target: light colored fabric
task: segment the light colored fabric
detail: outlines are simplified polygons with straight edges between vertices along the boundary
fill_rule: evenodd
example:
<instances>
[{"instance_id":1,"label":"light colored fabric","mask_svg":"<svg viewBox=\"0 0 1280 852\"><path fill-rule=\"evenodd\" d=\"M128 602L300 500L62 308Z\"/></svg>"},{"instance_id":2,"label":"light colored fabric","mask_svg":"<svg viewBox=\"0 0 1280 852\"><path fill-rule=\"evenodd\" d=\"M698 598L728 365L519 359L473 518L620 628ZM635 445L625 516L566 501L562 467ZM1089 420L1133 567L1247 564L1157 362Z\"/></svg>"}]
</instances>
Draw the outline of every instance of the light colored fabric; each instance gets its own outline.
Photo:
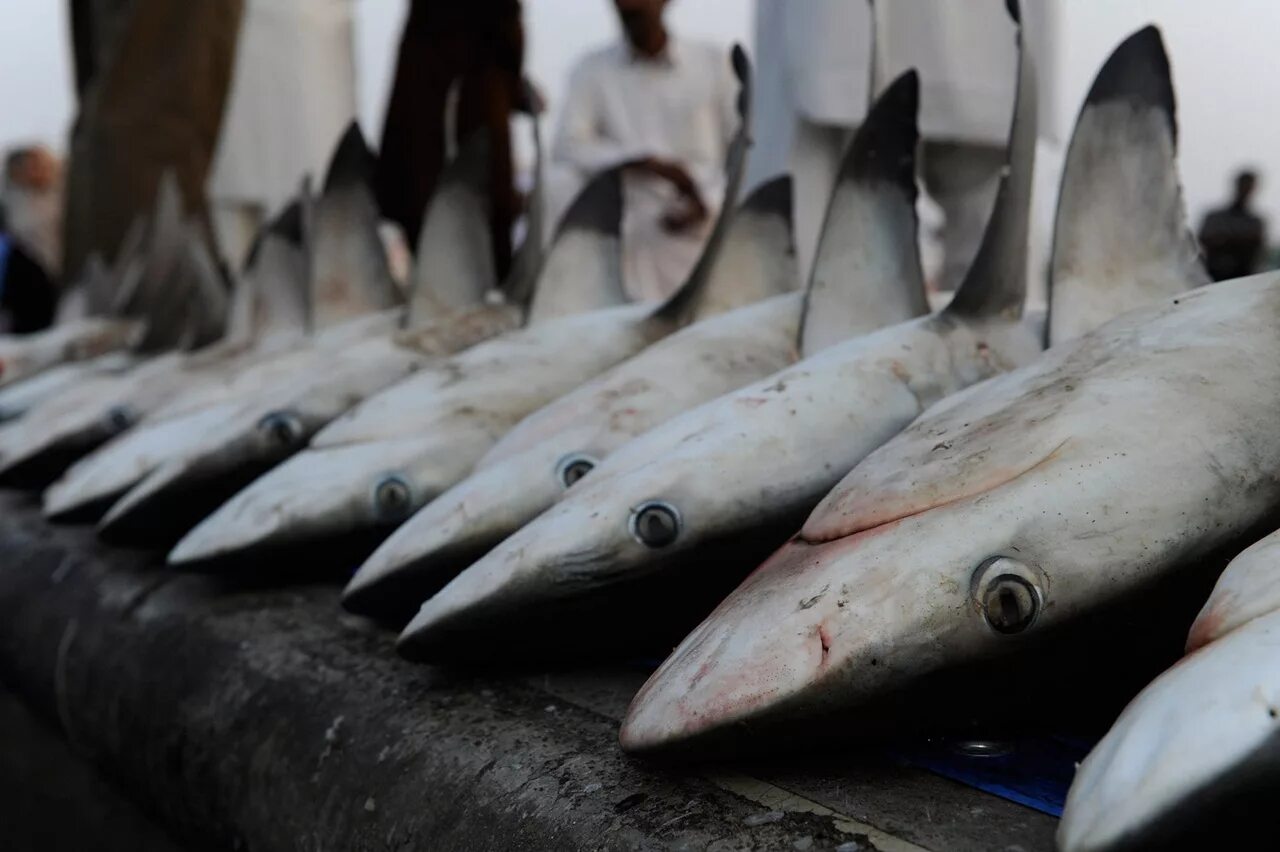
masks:
<instances>
[{"instance_id":1,"label":"light colored fabric","mask_svg":"<svg viewBox=\"0 0 1280 852\"><path fill-rule=\"evenodd\" d=\"M334 144L356 112L352 0L247 0L238 46L229 101L209 183L210 198L215 202L250 203L272 212L297 190L303 175L310 172L319 182Z\"/></svg>"},{"instance_id":2,"label":"light colored fabric","mask_svg":"<svg viewBox=\"0 0 1280 852\"><path fill-rule=\"evenodd\" d=\"M894 0L876 5L884 80L888 81L912 67L919 70L921 81L920 129L925 138L1005 145L1016 83L1016 44L1004 0L966 0L962 3L933 0Z\"/></svg>"},{"instance_id":3,"label":"light colored fabric","mask_svg":"<svg viewBox=\"0 0 1280 852\"><path fill-rule=\"evenodd\" d=\"M944 224L937 236L941 250L941 267L931 285L940 291L952 291L960 285L978 251L993 207L1005 159L1005 150L1002 146L952 142L926 141L922 151L921 175L926 190L941 210Z\"/></svg>"},{"instance_id":4,"label":"light colored fabric","mask_svg":"<svg viewBox=\"0 0 1280 852\"><path fill-rule=\"evenodd\" d=\"M558 196L549 207L561 211L583 182L600 169L651 155L680 162L695 180L713 216L723 191L723 168L727 145L737 126L735 107L737 88L730 66L728 50L708 43L672 38L664 58L649 61L635 56L627 43L615 43L582 58L572 72L552 152L552 162L560 173L552 184ZM676 235L662 229L659 219L678 196L666 182L647 176L628 176L623 230L625 283L632 298L662 299L680 285L695 261L707 228Z\"/></svg>"},{"instance_id":5,"label":"light colored fabric","mask_svg":"<svg viewBox=\"0 0 1280 852\"><path fill-rule=\"evenodd\" d=\"M256 235L265 220L265 209L257 203L216 200L210 204L211 219L221 255L234 270L242 270Z\"/></svg>"},{"instance_id":6,"label":"light colored fabric","mask_svg":"<svg viewBox=\"0 0 1280 852\"><path fill-rule=\"evenodd\" d=\"M0 195L0 201L5 207L8 231L52 278L58 278L62 273L63 186L60 178L56 185L46 190L35 190L8 184Z\"/></svg>"},{"instance_id":7,"label":"light colored fabric","mask_svg":"<svg viewBox=\"0 0 1280 852\"><path fill-rule=\"evenodd\" d=\"M958 283L977 249L989 214L1008 131L1016 81L1016 47L1004 0L878 0L873 6L865 0L756 0L756 52L761 94L755 120L763 141L753 151L749 180L753 183L788 168L795 178L795 223L801 272L808 270L841 150L840 141L849 137L867 112L872 74L872 26L877 36L875 78L883 86L911 67L918 69L921 82L920 132L929 142L921 153L922 178L946 222L937 235L942 258L935 286L948 289ZM1023 10L1033 54L1039 56L1055 18L1044 13L1042 0L1023 0ZM1052 90L1050 63L1039 63L1040 90ZM926 242L934 236L922 229Z\"/></svg>"},{"instance_id":8,"label":"light colored fabric","mask_svg":"<svg viewBox=\"0 0 1280 852\"><path fill-rule=\"evenodd\" d=\"M839 170L841 158L853 131L842 126L816 123L797 115L789 161L793 184L793 225L797 259L797 267L801 282L808 283L816 253L818 239L825 217L827 204Z\"/></svg>"}]
</instances>

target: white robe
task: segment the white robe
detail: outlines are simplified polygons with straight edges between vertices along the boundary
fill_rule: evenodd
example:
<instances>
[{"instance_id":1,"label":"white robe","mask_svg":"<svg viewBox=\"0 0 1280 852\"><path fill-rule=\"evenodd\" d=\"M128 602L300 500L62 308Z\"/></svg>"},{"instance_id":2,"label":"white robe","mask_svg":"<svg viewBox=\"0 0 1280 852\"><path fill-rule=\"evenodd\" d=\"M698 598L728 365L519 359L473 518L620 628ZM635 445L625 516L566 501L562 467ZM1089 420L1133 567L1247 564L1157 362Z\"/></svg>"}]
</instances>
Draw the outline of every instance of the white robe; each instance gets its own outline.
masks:
<instances>
[{"instance_id":1,"label":"white robe","mask_svg":"<svg viewBox=\"0 0 1280 852\"><path fill-rule=\"evenodd\" d=\"M305 173L320 182L335 142L356 113L354 38L351 0L246 0L228 104L208 187L216 225L227 256L238 262L261 219L276 210L297 190Z\"/></svg>"},{"instance_id":2,"label":"white robe","mask_svg":"<svg viewBox=\"0 0 1280 852\"><path fill-rule=\"evenodd\" d=\"M686 167L714 217L723 191L723 169L727 145L736 130L736 84L731 71L728 48L671 37L665 58L652 61L635 57L629 45L620 42L591 53L579 61L572 72L552 150L556 197L549 205L553 214L563 208L586 179L603 168L650 155L678 161ZM678 197L667 182L647 176L628 175L625 185L626 208L623 226L624 277L628 293L635 299L654 300L667 296L681 283L697 259L708 228L704 226L682 234L669 234L660 226L661 215Z\"/></svg>"},{"instance_id":3,"label":"white robe","mask_svg":"<svg viewBox=\"0 0 1280 852\"><path fill-rule=\"evenodd\" d=\"M797 248L801 273L807 276L830 189L844 142L869 108L872 76L872 30L877 34L875 78L881 87L909 68L917 68L921 82L920 129L926 139L972 147L978 155L970 172L985 169L992 159L982 149L1003 148L1007 138L1014 91L1016 49L1003 0L880 0L873 5L863 0L756 0L756 49L760 99L756 115L756 144L748 180L752 184L787 169L795 176ZM977 245L993 193L996 170L987 175L958 175L960 187L932 186L954 229L943 236L952 257L944 277L954 279L954 268L966 266L967 258L956 258L957 246ZM1028 42L1038 44L1044 28L1037 15ZM1024 1L1024 18L1035 11Z\"/></svg>"}]
</instances>

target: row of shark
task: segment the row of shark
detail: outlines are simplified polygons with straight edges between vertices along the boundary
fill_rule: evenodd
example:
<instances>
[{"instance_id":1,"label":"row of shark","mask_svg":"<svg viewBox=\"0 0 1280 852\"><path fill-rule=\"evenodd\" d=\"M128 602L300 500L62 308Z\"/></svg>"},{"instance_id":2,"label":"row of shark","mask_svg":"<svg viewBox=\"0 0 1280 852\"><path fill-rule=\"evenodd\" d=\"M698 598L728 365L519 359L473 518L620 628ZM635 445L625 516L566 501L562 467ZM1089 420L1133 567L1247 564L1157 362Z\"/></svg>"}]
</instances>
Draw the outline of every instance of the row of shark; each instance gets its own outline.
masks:
<instances>
[{"instance_id":1,"label":"row of shark","mask_svg":"<svg viewBox=\"0 0 1280 852\"><path fill-rule=\"evenodd\" d=\"M703 252L682 286L659 304L630 301L623 277L626 164L595 174L547 235L535 185L524 243L503 281L492 259L488 140L480 133L459 145L428 205L408 282L393 279L370 186L374 158L355 125L340 140L318 193L308 184L262 232L231 286L172 182L162 182L153 214L133 230L113 268L93 263L83 286L102 309L30 338L0 338L0 483L39 490L51 521L93 522L110 543L167 550L170 566L206 572L323 574L339 561L348 572L343 607L401 629L398 651L418 662L470 665L673 649L635 697L620 728L622 749L652 759L742 752L762 745L858 741L914 728L964 730L992 707L1032 714L1045 681L1087 692L1098 655L1142 657L1137 638L1199 603L1234 555L1191 630L1190 655L1141 692L1079 770L1058 836L1063 850L1135 849L1238 814L1276 775L1277 542L1261 538L1280 524L1280 276L1264 275L1207 287L1177 178L1177 103L1161 33L1149 26L1120 43L1098 73L1077 118L1060 185L1044 315L1025 310L1037 115L1035 64L1012 2L1010 36L1020 45L1005 167L977 257L950 302L931 312L918 247L916 163L920 82L913 70L884 85L841 155L808 280L799 284L787 176L743 192L753 106L750 62L735 48L739 126L725 154L723 196ZM1115 649L1118 624L1136 648Z\"/></svg>"}]
</instances>

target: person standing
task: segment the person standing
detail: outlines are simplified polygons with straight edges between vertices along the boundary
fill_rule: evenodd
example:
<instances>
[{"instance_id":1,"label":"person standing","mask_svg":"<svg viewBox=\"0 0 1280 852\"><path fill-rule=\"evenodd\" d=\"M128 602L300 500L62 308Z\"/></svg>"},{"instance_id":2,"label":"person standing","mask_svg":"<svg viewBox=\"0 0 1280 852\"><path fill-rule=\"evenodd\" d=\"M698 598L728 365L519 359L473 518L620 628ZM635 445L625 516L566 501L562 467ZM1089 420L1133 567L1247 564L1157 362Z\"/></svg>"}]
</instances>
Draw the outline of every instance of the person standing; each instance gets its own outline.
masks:
<instances>
[{"instance_id":1,"label":"person standing","mask_svg":"<svg viewBox=\"0 0 1280 852\"><path fill-rule=\"evenodd\" d=\"M244 0L176 4L170 0L71 0L72 29L80 103L71 134L65 209L63 272L67 281L78 278L87 259L96 252L112 260L126 232L141 213L151 210L162 173L171 170L178 180L188 212L206 217L205 187L224 112Z\"/></svg>"},{"instance_id":2,"label":"person standing","mask_svg":"<svg viewBox=\"0 0 1280 852\"><path fill-rule=\"evenodd\" d=\"M6 156L3 178L0 182L0 203L6 210L8 234L21 246L24 253L40 266L49 280L58 281L62 265L62 226L63 192L62 164L50 149L43 145L32 145L11 150Z\"/></svg>"},{"instance_id":3,"label":"person standing","mask_svg":"<svg viewBox=\"0 0 1280 852\"><path fill-rule=\"evenodd\" d=\"M497 275L504 278L511 264L513 226L521 211L521 200L515 188L510 126L512 112L537 110L523 87L524 37L519 0L470 0L464 3L412 0L401 40L393 86L386 114L374 184L382 216L398 224L408 244L415 249L426 206L438 180L449 150L483 127L489 140L491 230ZM456 105L449 100L456 83ZM456 108L455 121L447 114Z\"/></svg>"},{"instance_id":4,"label":"person standing","mask_svg":"<svg viewBox=\"0 0 1280 852\"><path fill-rule=\"evenodd\" d=\"M261 225L298 191L303 176L309 174L320 182L335 143L356 113L353 0L245 0L230 93L213 163L208 188L212 217L223 254L238 269Z\"/></svg>"},{"instance_id":5,"label":"person standing","mask_svg":"<svg viewBox=\"0 0 1280 852\"><path fill-rule=\"evenodd\" d=\"M991 209L1003 165L1016 79L1016 53L1004 0L945 3L932 0L808 0L756 0L756 50L760 75L761 106L757 111L757 144L750 182L787 167L795 180L797 252L801 274L807 278L829 195L844 147L870 106L872 90L912 67L920 72L921 182L943 215L941 268L932 284L938 291L954 291L976 254Z\"/></svg>"},{"instance_id":6,"label":"person standing","mask_svg":"<svg viewBox=\"0 0 1280 852\"><path fill-rule=\"evenodd\" d=\"M1214 282L1244 277L1256 271L1265 246L1266 236L1266 222L1251 209L1251 202L1258 185L1258 175L1250 170L1241 170L1234 178L1232 200L1226 206L1212 211L1204 218L1198 235L1203 251L1206 268Z\"/></svg>"},{"instance_id":7,"label":"person standing","mask_svg":"<svg viewBox=\"0 0 1280 852\"><path fill-rule=\"evenodd\" d=\"M727 49L674 35L663 20L668 0L613 0L624 38L586 55L572 71L552 151L552 166L570 173L578 185L602 169L627 164L623 229L624 277L631 297L646 300L664 299L681 284L696 261L722 191L725 153L739 122L735 110L737 90Z\"/></svg>"}]
</instances>

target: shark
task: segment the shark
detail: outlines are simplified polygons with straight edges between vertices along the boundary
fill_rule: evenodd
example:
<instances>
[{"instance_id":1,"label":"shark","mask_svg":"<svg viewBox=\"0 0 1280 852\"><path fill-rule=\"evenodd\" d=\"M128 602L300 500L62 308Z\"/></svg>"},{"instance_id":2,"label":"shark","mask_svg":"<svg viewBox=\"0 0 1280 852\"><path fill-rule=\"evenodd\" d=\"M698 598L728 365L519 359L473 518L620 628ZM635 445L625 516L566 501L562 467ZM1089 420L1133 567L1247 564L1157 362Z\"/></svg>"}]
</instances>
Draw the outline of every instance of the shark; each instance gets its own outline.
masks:
<instances>
[{"instance_id":1,"label":"shark","mask_svg":"<svg viewBox=\"0 0 1280 852\"><path fill-rule=\"evenodd\" d=\"M618 447L687 409L757 381L844 338L902 322L928 311L916 244L915 152L917 145L918 78L910 71L883 92L852 141L837 172L810 282L803 292L786 292L691 325L526 418L488 452L470 477L430 503L392 535L359 570L344 593L344 605L355 611L390 617L389 608L403 609L402 620L454 575L546 509ZM769 247L755 263L773 265L780 283L795 280L795 257L788 221L772 210L790 210L788 178L781 178L760 187L759 225L743 235L758 247ZM754 212L749 199L738 218Z\"/></svg>"},{"instance_id":2,"label":"shark","mask_svg":"<svg viewBox=\"0 0 1280 852\"><path fill-rule=\"evenodd\" d=\"M1058 666L1074 663L1092 688L1109 666L1095 651L1113 647L1116 627L1142 612L1144 634L1162 609L1154 603L1270 523L1280 505L1280 447L1272 425L1280 409L1279 276L1265 275L1208 287L1188 230L1176 172L1174 94L1160 32L1149 26L1124 41L1102 67L1084 103L1068 154L1055 232L1054 287L1061 276L1156 298L1073 340L1055 344L1039 360L942 401L854 467L822 500L787 543L754 571L687 636L638 693L619 733L625 750L652 754L723 746L750 729L762 744L776 736L901 730L906 710L927 728L964 724L994 696L1028 712L1045 674L1078 692L1082 687Z\"/></svg>"},{"instance_id":3,"label":"shark","mask_svg":"<svg viewBox=\"0 0 1280 852\"><path fill-rule=\"evenodd\" d=\"M1058 832L1059 848L1066 852L1167 848L1249 848L1269 827L1267 806L1280 773L1276 750L1280 699L1280 533L1272 533L1240 553L1227 565L1187 636L1187 656L1158 677L1133 699L1080 766L1069 793Z\"/></svg>"}]
</instances>

